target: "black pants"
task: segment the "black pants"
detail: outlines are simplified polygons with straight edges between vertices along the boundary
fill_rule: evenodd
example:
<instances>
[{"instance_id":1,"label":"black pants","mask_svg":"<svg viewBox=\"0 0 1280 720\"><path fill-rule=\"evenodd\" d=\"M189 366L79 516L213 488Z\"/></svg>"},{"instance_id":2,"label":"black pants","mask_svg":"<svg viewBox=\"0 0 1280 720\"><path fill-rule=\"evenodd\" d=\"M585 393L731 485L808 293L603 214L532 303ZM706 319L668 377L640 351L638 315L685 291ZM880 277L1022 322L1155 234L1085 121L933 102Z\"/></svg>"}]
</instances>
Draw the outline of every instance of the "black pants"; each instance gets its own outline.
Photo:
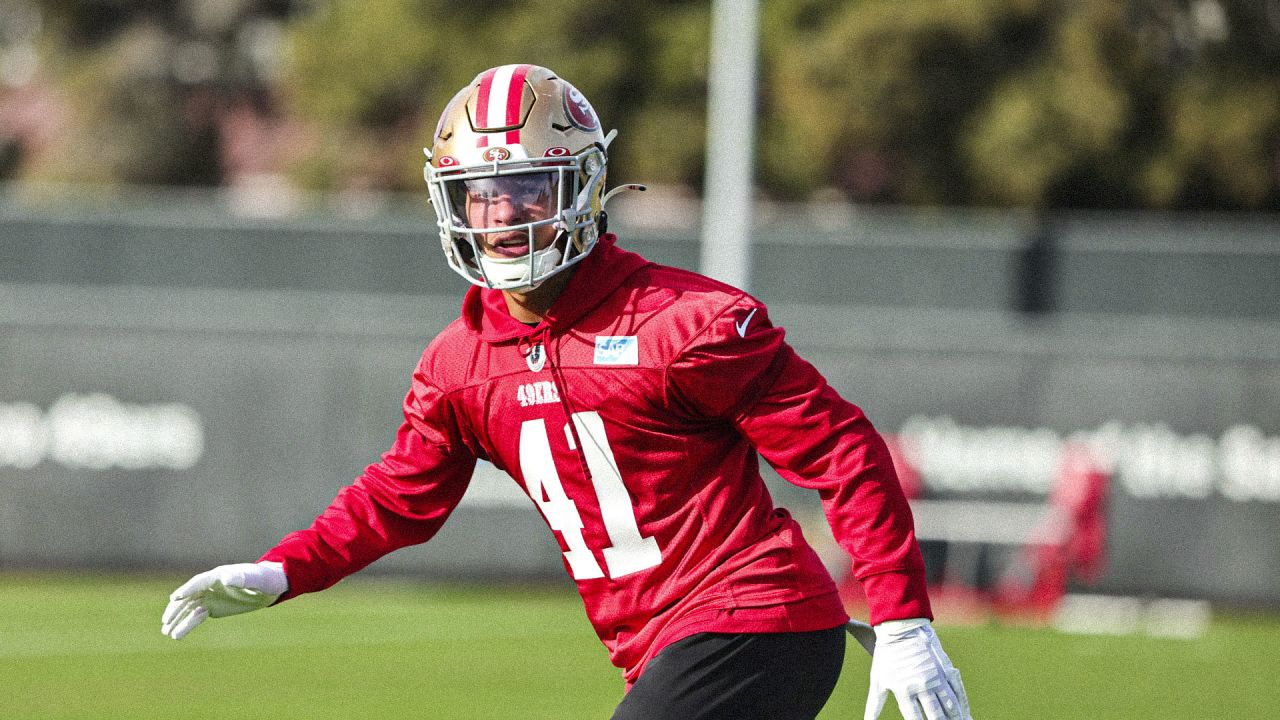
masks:
<instances>
[{"instance_id":1,"label":"black pants","mask_svg":"<svg viewBox=\"0 0 1280 720\"><path fill-rule=\"evenodd\" d=\"M842 626L827 630L794 633L734 634L702 633L666 646L650 663L613 714L612 720L812 720L825 704L835 686L842 667L846 633Z\"/></svg>"}]
</instances>

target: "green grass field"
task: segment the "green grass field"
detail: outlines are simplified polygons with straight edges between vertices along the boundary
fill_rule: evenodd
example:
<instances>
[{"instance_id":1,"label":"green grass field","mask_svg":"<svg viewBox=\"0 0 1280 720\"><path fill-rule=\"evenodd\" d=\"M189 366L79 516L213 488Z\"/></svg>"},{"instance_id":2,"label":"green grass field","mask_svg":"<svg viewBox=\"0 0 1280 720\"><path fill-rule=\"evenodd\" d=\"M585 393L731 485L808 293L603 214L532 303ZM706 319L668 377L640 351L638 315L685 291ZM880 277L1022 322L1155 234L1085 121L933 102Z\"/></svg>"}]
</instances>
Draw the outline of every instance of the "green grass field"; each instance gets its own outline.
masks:
<instances>
[{"instance_id":1,"label":"green grass field","mask_svg":"<svg viewBox=\"0 0 1280 720\"><path fill-rule=\"evenodd\" d=\"M159 619L168 592L186 577L140 579L120 576L0 575L0 718L220 719L367 718L607 718L621 694L621 680L583 616L578 598L567 588L530 589L436 588L355 578L332 589L261 612L207 622L181 643L159 635ZM1280 715L1280 617L1216 617L1208 635L1198 640L1069 636L1046 630L994 626L938 628L945 645L964 674L977 719L1084 719L1271 718ZM850 646L842 679L822 718L861 718L869 659ZM882 717L899 718L892 702Z\"/></svg>"}]
</instances>

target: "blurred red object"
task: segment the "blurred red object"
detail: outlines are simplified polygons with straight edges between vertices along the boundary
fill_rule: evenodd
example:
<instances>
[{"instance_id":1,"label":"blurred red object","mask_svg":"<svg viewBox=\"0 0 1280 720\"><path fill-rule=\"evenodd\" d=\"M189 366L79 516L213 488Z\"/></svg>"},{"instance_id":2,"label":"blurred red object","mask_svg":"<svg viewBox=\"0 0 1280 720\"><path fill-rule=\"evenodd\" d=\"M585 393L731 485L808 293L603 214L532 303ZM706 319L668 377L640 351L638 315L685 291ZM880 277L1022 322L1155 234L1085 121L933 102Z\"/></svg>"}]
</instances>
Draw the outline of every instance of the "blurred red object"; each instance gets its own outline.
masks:
<instances>
[{"instance_id":1,"label":"blurred red object","mask_svg":"<svg viewBox=\"0 0 1280 720\"><path fill-rule=\"evenodd\" d=\"M1105 568L1106 552L1107 510L1110 476L1098 464L1087 446L1081 443L1070 443L1064 447L1059 474L1049 500L1052 511L1047 517L1046 525L1036 532L998 583L994 596L996 609L1004 614L1048 614L1065 594L1071 579L1090 585L1100 578Z\"/></svg>"}]
</instances>

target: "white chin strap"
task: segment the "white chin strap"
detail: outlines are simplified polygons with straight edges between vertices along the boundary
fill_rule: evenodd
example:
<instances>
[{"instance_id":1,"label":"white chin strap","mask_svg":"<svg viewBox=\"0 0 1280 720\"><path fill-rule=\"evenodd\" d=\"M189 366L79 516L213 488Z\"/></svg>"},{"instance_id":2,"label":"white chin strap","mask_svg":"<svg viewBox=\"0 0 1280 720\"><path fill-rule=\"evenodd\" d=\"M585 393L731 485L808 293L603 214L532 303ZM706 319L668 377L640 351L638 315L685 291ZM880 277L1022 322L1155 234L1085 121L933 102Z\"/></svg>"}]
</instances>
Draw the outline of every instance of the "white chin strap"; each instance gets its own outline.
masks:
<instances>
[{"instance_id":1,"label":"white chin strap","mask_svg":"<svg viewBox=\"0 0 1280 720\"><path fill-rule=\"evenodd\" d=\"M553 244L544 249L533 253L533 277L538 278L537 282L530 282L530 263L528 255L511 258L496 258L483 255L479 258L485 276L491 286L509 290L520 291L530 290L537 287L559 263L561 259L561 251Z\"/></svg>"}]
</instances>

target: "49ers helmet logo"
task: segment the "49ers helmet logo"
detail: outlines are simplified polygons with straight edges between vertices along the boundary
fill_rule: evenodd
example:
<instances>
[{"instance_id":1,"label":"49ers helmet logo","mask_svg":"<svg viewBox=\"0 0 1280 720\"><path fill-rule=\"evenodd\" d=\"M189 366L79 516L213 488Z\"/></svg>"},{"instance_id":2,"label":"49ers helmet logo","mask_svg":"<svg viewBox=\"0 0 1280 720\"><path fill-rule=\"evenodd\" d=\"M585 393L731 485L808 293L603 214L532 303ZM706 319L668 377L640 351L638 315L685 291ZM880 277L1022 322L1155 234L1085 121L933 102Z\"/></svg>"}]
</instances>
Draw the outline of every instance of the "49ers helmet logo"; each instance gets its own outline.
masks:
<instances>
[{"instance_id":1,"label":"49ers helmet logo","mask_svg":"<svg viewBox=\"0 0 1280 720\"><path fill-rule=\"evenodd\" d=\"M482 155L484 161L495 162L509 159L512 155L506 147L496 146L486 149Z\"/></svg>"},{"instance_id":2,"label":"49ers helmet logo","mask_svg":"<svg viewBox=\"0 0 1280 720\"><path fill-rule=\"evenodd\" d=\"M585 131L595 131L599 126L599 122L592 107L580 91L565 83L564 98L564 105L568 119L576 127Z\"/></svg>"}]
</instances>

